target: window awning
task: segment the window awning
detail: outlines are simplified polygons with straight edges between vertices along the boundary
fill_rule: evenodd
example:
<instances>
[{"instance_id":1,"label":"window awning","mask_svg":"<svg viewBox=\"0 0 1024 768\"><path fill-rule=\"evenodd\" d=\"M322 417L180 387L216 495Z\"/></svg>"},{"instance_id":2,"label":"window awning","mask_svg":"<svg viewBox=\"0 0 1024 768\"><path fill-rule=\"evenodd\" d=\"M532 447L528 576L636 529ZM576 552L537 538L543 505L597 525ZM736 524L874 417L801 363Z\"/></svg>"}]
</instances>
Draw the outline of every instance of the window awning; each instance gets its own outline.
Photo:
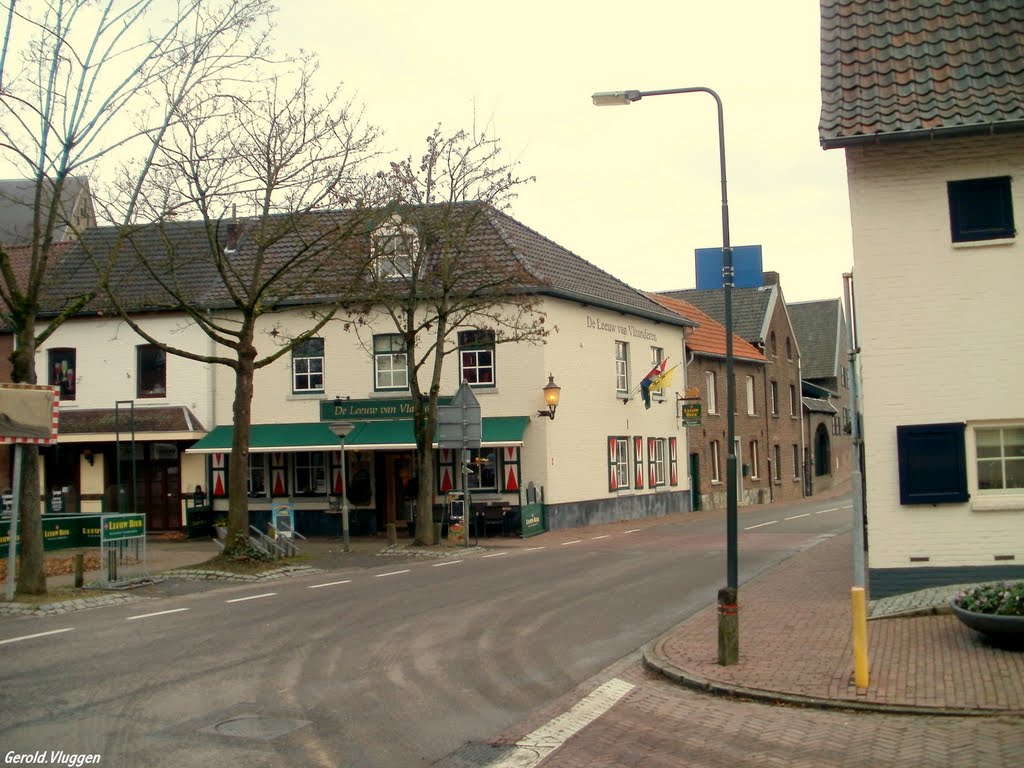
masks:
<instances>
[{"instance_id":1,"label":"window awning","mask_svg":"<svg viewBox=\"0 0 1024 768\"><path fill-rule=\"evenodd\" d=\"M255 425L251 426L250 453L258 453L338 450L341 440L330 429L327 422L272 424ZM360 422L345 439L346 450L415 450L415 441L411 419L404 420ZM487 447L506 446L521 446L529 416L514 416L510 417L483 417L482 445ZM194 454L230 453L233 437L233 426L219 426L185 451Z\"/></svg>"},{"instance_id":2,"label":"window awning","mask_svg":"<svg viewBox=\"0 0 1024 768\"><path fill-rule=\"evenodd\" d=\"M345 440L345 450L384 450L415 449L415 438L411 419L391 421L371 421L358 423ZM529 416L512 416L510 417L483 417L481 445L487 447L508 446L522 446L525 430L529 420ZM437 439L435 435L434 446L437 447Z\"/></svg>"},{"instance_id":3,"label":"window awning","mask_svg":"<svg viewBox=\"0 0 1024 768\"><path fill-rule=\"evenodd\" d=\"M340 446L340 440L330 429L328 423L318 422L303 423L267 424L252 425L250 439L250 453L314 451L337 450ZM186 451L186 453L201 454L224 453L230 452L233 438L233 426L218 426Z\"/></svg>"}]
</instances>

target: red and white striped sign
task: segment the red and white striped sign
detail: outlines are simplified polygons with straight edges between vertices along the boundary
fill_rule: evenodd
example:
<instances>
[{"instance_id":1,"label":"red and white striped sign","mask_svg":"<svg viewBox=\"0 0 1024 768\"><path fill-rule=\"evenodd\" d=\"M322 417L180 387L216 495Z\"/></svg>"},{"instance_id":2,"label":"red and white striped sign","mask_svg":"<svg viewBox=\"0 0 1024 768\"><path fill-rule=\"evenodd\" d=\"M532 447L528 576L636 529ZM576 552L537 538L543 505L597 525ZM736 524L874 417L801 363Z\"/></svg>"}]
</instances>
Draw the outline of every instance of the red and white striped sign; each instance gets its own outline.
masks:
<instances>
[{"instance_id":1,"label":"red and white striped sign","mask_svg":"<svg viewBox=\"0 0 1024 768\"><path fill-rule=\"evenodd\" d=\"M0 383L0 443L49 445L57 442L59 410L59 390L56 386L6 383Z\"/></svg>"}]
</instances>

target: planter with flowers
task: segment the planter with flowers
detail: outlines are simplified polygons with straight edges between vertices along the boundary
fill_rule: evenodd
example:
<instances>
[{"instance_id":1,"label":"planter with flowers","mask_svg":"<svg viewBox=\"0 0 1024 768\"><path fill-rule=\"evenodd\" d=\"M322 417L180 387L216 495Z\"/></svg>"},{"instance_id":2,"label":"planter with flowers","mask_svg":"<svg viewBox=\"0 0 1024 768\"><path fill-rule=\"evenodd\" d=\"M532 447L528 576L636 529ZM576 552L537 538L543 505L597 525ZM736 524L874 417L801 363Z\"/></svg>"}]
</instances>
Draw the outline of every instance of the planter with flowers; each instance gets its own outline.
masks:
<instances>
[{"instance_id":1,"label":"planter with flowers","mask_svg":"<svg viewBox=\"0 0 1024 768\"><path fill-rule=\"evenodd\" d=\"M951 600L951 607L954 614L965 625L985 635L998 644L1024 648L1024 581L1019 582L1004 582L979 585L962 591Z\"/></svg>"}]
</instances>

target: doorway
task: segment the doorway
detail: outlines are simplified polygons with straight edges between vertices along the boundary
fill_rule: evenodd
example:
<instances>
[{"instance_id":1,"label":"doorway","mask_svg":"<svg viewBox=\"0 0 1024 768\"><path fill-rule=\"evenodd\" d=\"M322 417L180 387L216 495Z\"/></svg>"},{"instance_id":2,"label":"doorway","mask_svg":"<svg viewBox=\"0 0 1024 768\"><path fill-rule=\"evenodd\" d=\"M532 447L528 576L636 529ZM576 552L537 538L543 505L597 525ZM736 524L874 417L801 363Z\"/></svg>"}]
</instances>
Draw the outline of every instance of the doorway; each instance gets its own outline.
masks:
<instances>
[{"instance_id":1,"label":"doorway","mask_svg":"<svg viewBox=\"0 0 1024 768\"><path fill-rule=\"evenodd\" d=\"M689 469L691 488L691 507L692 511L700 511L702 507L701 500L700 475L700 462L698 453L689 453Z\"/></svg>"},{"instance_id":2,"label":"doorway","mask_svg":"<svg viewBox=\"0 0 1024 768\"><path fill-rule=\"evenodd\" d=\"M384 455L384 503L383 508L384 524L394 523L398 529L408 529L415 518L415 503L418 490L415 455L410 453L390 453Z\"/></svg>"},{"instance_id":3,"label":"doorway","mask_svg":"<svg viewBox=\"0 0 1024 768\"><path fill-rule=\"evenodd\" d=\"M135 497L129 501L129 507L133 512L145 514L147 531L164 531L181 529L181 484L178 446L173 443L163 442L141 443L137 442L135 446ZM130 484L132 475L131 456L131 445L121 444L121 476Z\"/></svg>"}]
</instances>

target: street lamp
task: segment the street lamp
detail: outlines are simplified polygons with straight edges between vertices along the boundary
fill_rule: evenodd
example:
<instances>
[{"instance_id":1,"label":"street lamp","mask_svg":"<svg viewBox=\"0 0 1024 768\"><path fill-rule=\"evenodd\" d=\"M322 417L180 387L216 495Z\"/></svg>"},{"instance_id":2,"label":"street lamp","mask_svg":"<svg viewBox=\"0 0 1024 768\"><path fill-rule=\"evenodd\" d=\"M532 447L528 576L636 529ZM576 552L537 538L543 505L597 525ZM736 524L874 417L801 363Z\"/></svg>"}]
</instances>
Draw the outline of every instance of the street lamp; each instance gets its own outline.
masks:
<instances>
[{"instance_id":1,"label":"street lamp","mask_svg":"<svg viewBox=\"0 0 1024 768\"><path fill-rule=\"evenodd\" d=\"M549 374L549 381L543 388L544 397L548 409L544 411L538 411L538 416L547 417L552 420L555 418L555 414L560 398L560 392L561 388L554 382L552 374Z\"/></svg>"},{"instance_id":2,"label":"street lamp","mask_svg":"<svg viewBox=\"0 0 1024 768\"><path fill-rule=\"evenodd\" d=\"M733 256L730 239L723 109L721 99L715 91L706 87L687 87L652 91L632 90L596 93L591 96L595 106L628 105L645 97L703 92L713 97L717 106L721 183L721 204L723 265L722 269L725 311L727 402L726 406L727 424L727 587L718 592L718 631L719 663L724 666L738 663L738 568L737 545L738 524L737 519L737 460L735 448L735 396L733 338L732 291L734 280Z\"/></svg>"},{"instance_id":3,"label":"street lamp","mask_svg":"<svg viewBox=\"0 0 1024 768\"><path fill-rule=\"evenodd\" d=\"M355 424L348 422L334 422L329 425L330 430L340 438L342 483L341 506L343 541L343 552L350 552L350 536L349 511L347 497L348 484L347 471L347 463L345 457L345 440L348 434L355 428Z\"/></svg>"}]
</instances>

